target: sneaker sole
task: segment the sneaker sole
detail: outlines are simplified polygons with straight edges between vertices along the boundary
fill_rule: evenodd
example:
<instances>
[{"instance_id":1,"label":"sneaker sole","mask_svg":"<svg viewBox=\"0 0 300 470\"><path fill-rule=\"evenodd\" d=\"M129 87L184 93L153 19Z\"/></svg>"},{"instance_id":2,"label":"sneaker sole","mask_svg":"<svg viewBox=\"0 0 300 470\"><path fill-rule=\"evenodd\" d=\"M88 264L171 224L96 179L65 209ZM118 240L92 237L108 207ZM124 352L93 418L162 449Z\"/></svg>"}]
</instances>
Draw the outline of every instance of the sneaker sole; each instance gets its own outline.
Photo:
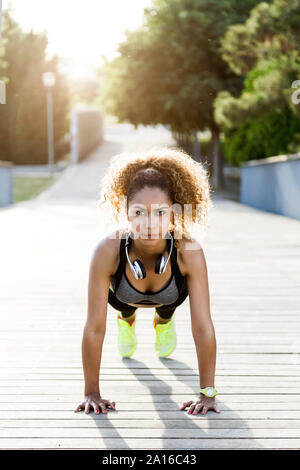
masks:
<instances>
[{"instance_id":1,"label":"sneaker sole","mask_svg":"<svg viewBox=\"0 0 300 470\"><path fill-rule=\"evenodd\" d=\"M136 350L137 346L137 342L132 349L131 349L129 353L122 353L118 344L118 350L119 354L123 357L129 357L133 355Z\"/></svg>"},{"instance_id":2,"label":"sneaker sole","mask_svg":"<svg viewBox=\"0 0 300 470\"><path fill-rule=\"evenodd\" d=\"M167 353L159 353L156 351L157 356L160 357L166 357L170 355L174 350L176 347L177 343L176 341L175 345L170 348Z\"/></svg>"}]
</instances>

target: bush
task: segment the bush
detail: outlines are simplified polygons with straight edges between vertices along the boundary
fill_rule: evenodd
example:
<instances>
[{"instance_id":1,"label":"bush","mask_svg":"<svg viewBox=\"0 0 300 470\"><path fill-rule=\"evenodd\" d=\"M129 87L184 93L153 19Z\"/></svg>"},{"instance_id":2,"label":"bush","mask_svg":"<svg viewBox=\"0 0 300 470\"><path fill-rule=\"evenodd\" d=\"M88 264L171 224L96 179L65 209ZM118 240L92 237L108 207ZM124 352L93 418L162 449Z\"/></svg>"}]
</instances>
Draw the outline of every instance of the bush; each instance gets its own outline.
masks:
<instances>
[{"instance_id":1,"label":"bush","mask_svg":"<svg viewBox=\"0 0 300 470\"><path fill-rule=\"evenodd\" d=\"M262 117L249 119L244 123L240 124L236 130L224 129L224 138L223 149L225 160L230 164L234 166L238 166L243 162L255 159L260 159L281 154L288 153L292 142L297 139L297 135L300 131L300 121L287 105L282 112L271 111L266 115Z\"/></svg>"}]
</instances>

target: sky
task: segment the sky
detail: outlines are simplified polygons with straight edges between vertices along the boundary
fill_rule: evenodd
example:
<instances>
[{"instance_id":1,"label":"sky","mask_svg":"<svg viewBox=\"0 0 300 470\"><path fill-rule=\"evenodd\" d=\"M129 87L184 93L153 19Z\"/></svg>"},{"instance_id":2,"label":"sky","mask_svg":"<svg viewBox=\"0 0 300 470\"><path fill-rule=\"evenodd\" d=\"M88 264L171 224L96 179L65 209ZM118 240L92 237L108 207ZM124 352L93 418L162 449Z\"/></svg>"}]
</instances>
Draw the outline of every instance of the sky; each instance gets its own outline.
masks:
<instances>
[{"instance_id":1,"label":"sky","mask_svg":"<svg viewBox=\"0 0 300 470\"><path fill-rule=\"evenodd\" d=\"M112 59L116 54L118 43L124 39L124 33L126 29L132 30L142 24L143 18L143 9L151 4L153 0L2 0L3 10L11 5L13 17L21 24L24 31L32 29L36 32L46 31L49 43L47 50L48 59L57 53L63 59L64 69L62 71L75 78L89 74L103 62L102 55Z\"/></svg>"}]
</instances>

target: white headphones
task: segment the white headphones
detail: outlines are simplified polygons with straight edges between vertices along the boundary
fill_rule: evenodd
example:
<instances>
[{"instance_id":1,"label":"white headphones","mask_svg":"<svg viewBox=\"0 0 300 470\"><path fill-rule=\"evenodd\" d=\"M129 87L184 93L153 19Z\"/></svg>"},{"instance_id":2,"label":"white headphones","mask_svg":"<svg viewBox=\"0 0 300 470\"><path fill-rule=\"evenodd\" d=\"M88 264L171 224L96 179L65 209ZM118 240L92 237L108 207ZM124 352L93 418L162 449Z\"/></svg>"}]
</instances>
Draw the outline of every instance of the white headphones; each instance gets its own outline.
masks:
<instances>
[{"instance_id":1,"label":"white headphones","mask_svg":"<svg viewBox=\"0 0 300 470\"><path fill-rule=\"evenodd\" d=\"M128 253L128 249L127 247L131 245L132 241L131 235L134 232L130 232L127 238L125 245L125 251L129 265L134 275L137 280L146 278L146 271L141 261L137 259L131 263ZM155 273L160 274L164 273L173 249L173 236L169 230L168 232L171 236L166 238L171 238L171 246L169 254L166 259L163 255L159 255L155 267Z\"/></svg>"}]
</instances>

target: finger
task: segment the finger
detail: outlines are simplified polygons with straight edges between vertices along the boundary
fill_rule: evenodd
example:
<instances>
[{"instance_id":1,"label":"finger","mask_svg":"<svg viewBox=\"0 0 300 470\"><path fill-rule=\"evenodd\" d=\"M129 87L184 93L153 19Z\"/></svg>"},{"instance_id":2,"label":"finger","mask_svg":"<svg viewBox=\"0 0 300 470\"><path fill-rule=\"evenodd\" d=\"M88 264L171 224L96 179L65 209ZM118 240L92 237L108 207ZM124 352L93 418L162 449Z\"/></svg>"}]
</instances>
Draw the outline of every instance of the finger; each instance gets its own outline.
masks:
<instances>
[{"instance_id":1,"label":"finger","mask_svg":"<svg viewBox=\"0 0 300 470\"><path fill-rule=\"evenodd\" d=\"M102 400L102 401L105 405L107 407L112 407L113 405L112 404L116 402L112 402L109 400Z\"/></svg>"},{"instance_id":2,"label":"finger","mask_svg":"<svg viewBox=\"0 0 300 470\"><path fill-rule=\"evenodd\" d=\"M215 404L214 409L217 413L220 413L220 411L217 405L218 404Z\"/></svg>"},{"instance_id":3,"label":"finger","mask_svg":"<svg viewBox=\"0 0 300 470\"><path fill-rule=\"evenodd\" d=\"M204 406L202 411L201 414L205 415L208 410L208 407Z\"/></svg>"},{"instance_id":4,"label":"finger","mask_svg":"<svg viewBox=\"0 0 300 470\"><path fill-rule=\"evenodd\" d=\"M99 407L97 403L93 401L92 404L92 405L94 409L95 414L99 414L100 412Z\"/></svg>"},{"instance_id":5,"label":"finger","mask_svg":"<svg viewBox=\"0 0 300 470\"><path fill-rule=\"evenodd\" d=\"M107 413L107 410L105 404L101 403L99 404L103 413Z\"/></svg>"},{"instance_id":6,"label":"finger","mask_svg":"<svg viewBox=\"0 0 300 470\"><path fill-rule=\"evenodd\" d=\"M115 402L109 402L108 406L109 406L114 409L116 409L116 405Z\"/></svg>"},{"instance_id":7,"label":"finger","mask_svg":"<svg viewBox=\"0 0 300 470\"><path fill-rule=\"evenodd\" d=\"M79 404L78 407L73 411L76 412L81 411L83 408L84 410L85 404L83 403Z\"/></svg>"},{"instance_id":8,"label":"finger","mask_svg":"<svg viewBox=\"0 0 300 470\"><path fill-rule=\"evenodd\" d=\"M90 410L90 404L88 401L85 406L85 413L87 413L88 414Z\"/></svg>"},{"instance_id":9,"label":"finger","mask_svg":"<svg viewBox=\"0 0 300 470\"><path fill-rule=\"evenodd\" d=\"M191 414L193 411L195 407L195 404L192 404L189 409L188 412L188 414Z\"/></svg>"},{"instance_id":10,"label":"finger","mask_svg":"<svg viewBox=\"0 0 300 470\"><path fill-rule=\"evenodd\" d=\"M193 414L197 414L202 407L204 405L201 403L197 405L196 404L195 410L194 408Z\"/></svg>"},{"instance_id":11,"label":"finger","mask_svg":"<svg viewBox=\"0 0 300 470\"><path fill-rule=\"evenodd\" d=\"M186 407L190 405L193 401L192 400L187 402L186 403L185 401L181 407L181 410L185 409Z\"/></svg>"}]
</instances>

